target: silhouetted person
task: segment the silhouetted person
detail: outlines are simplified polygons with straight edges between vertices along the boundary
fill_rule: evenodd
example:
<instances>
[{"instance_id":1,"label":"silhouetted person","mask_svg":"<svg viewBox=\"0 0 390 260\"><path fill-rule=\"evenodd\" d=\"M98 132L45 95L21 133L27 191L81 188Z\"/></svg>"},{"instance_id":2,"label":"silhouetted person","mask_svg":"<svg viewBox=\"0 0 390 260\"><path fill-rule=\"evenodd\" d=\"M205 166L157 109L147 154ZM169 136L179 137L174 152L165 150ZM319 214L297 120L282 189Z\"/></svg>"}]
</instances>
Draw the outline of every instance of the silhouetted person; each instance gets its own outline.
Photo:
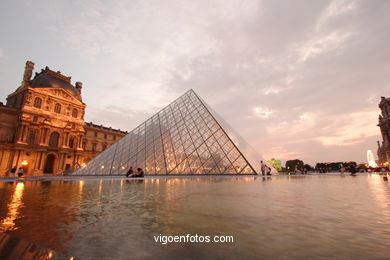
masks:
<instances>
[{"instance_id":1,"label":"silhouetted person","mask_svg":"<svg viewBox=\"0 0 390 260\"><path fill-rule=\"evenodd\" d=\"M12 167L12 169L10 171L10 175L11 177L15 177L16 170L16 166Z\"/></svg>"},{"instance_id":2,"label":"silhouetted person","mask_svg":"<svg viewBox=\"0 0 390 260\"><path fill-rule=\"evenodd\" d=\"M349 170L351 174L351 175L355 176L357 172L357 171L354 165L352 163L349 168Z\"/></svg>"},{"instance_id":3,"label":"silhouetted person","mask_svg":"<svg viewBox=\"0 0 390 260\"><path fill-rule=\"evenodd\" d=\"M18 171L18 177L22 177L24 173L24 171L22 167L20 167Z\"/></svg>"},{"instance_id":4,"label":"silhouetted person","mask_svg":"<svg viewBox=\"0 0 390 260\"><path fill-rule=\"evenodd\" d=\"M144 172L141 168L137 168L137 177L144 177Z\"/></svg>"},{"instance_id":5,"label":"silhouetted person","mask_svg":"<svg viewBox=\"0 0 390 260\"><path fill-rule=\"evenodd\" d=\"M265 175L266 170L266 166L263 162L262 160L261 162L261 171L262 175Z\"/></svg>"},{"instance_id":6,"label":"silhouetted person","mask_svg":"<svg viewBox=\"0 0 390 260\"><path fill-rule=\"evenodd\" d=\"M272 175L271 172L271 168L267 166L266 167L266 175Z\"/></svg>"},{"instance_id":7,"label":"silhouetted person","mask_svg":"<svg viewBox=\"0 0 390 260\"><path fill-rule=\"evenodd\" d=\"M141 168L137 168L137 171L136 172L131 174L130 177L144 177L144 173L142 169Z\"/></svg>"},{"instance_id":8,"label":"silhouetted person","mask_svg":"<svg viewBox=\"0 0 390 260\"><path fill-rule=\"evenodd\" d=\"M126 177L128 177L133 174L134 170L133 172L133 167L130 167L127 173L126 172Z\"/></svg>"}]
</instances>

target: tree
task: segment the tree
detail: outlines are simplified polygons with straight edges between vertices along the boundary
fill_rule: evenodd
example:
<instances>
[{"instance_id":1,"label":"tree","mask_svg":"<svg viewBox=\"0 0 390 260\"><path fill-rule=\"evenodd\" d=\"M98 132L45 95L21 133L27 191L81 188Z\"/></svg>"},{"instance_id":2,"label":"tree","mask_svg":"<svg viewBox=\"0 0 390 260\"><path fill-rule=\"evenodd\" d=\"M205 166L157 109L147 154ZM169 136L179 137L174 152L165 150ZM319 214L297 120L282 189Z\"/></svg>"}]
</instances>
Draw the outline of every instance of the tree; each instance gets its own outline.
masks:
<instances>
[{"instance_id":1,"label":"tree","mask_svg":"<svg viewBox=\"0 0 390 260\"><path fill-rule=\"evenodd\" d=\"M297 169L302 169L304 165L304 162L302 160L296 159L294 160L290 160L286 161L286 167L288 171L295 171Z\"/></svg>"}]
</instances>

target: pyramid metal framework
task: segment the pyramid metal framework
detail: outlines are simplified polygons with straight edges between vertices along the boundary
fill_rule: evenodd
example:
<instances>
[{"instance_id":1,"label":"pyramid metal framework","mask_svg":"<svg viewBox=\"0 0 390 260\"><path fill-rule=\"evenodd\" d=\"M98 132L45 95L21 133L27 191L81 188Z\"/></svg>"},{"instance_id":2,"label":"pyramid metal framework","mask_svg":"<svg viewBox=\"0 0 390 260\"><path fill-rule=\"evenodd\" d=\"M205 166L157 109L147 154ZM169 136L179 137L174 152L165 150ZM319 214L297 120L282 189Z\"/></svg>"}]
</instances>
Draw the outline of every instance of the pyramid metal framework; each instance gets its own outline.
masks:
<instances>
[{"instance_id":1,"label":"pyramid metal framework","mask_svg":"<svg viewBox=\"0 0 390 260\"><path fill-rule=\"evenodd\" d=\"M83 167L73 173L75 175L124 175L130 167L144 169L145 175L166 175L213 174L257 174L255 169L244 156L210 111L207 105L197 95L193 90L190 90L154 115L89 162Z\"/></svg>"}]
</instances>

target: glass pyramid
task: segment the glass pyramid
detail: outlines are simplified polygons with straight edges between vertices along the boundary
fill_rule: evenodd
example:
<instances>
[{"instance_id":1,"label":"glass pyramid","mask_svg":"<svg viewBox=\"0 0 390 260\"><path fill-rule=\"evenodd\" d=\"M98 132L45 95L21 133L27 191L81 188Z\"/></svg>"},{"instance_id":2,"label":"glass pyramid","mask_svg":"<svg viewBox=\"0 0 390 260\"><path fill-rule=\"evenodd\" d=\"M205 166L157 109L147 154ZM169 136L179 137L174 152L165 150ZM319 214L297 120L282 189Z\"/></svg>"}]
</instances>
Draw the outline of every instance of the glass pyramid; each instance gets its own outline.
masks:
<instances>
[{"instance_id":1,"label":"glass pyramid","mask_svg":"<svg viewBox=\"0 0 390 260\"><path fill-rule=\"evenodd\" d=\"M238 148L237 144L243 145L243 140L223 121L227 130L221 127L222 120L217 121L218 115L212 114L211 109L192 89L187 92L140 125L89 162L86 166L79 169L72 174L77 175L124 175L131 165L134 169L143 168L146 175L173 175L206 174L256 174L259 170L258 164L251 164ZM254 156L253 162L260 161L261 157Z\"/></svg>"}]
</instances>

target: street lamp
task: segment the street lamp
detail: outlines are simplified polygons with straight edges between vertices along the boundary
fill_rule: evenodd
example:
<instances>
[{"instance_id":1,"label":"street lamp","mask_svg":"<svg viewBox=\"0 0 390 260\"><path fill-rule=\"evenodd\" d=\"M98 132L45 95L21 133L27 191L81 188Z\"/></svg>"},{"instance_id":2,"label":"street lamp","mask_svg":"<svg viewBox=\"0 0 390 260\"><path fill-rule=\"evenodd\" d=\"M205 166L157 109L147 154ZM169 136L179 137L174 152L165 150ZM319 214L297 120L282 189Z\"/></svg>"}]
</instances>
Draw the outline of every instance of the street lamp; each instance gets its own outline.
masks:
<instances>
[{"instance_id":1,"label":"street lamp","mask_svg":"<svg viewBox=\"0 0 390 260\"><path fill-rule=\"evenodd\" d=\"M25 160L21 162L21 165L25 166L28 165L28 162Z\"/></svg>"}]
</instances>

